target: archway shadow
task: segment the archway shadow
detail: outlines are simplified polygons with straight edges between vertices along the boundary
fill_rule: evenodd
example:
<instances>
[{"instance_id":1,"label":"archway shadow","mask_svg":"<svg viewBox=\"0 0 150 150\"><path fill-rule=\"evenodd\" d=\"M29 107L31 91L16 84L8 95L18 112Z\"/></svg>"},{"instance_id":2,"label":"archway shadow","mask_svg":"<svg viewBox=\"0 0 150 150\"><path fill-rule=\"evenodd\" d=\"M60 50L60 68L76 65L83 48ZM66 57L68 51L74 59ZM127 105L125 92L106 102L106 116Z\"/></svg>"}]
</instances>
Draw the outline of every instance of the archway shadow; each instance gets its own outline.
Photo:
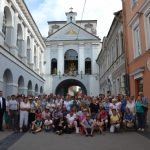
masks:
<instances>
[{"instance_id":1,"label":"archway shadow","mask_svg":"<svg viewBox=\"0 0 150 150\"><path fill-rule=\"evenodd\" d=\"M66 96L68 92L68 88L71 86L80 86L83 94L86 95L87 95L87 91L85 86L83 85L84 84L79 81L74 79L68 79L63 81L56 87L55 94L57 95Z\"/></svg>"}]
</instances>

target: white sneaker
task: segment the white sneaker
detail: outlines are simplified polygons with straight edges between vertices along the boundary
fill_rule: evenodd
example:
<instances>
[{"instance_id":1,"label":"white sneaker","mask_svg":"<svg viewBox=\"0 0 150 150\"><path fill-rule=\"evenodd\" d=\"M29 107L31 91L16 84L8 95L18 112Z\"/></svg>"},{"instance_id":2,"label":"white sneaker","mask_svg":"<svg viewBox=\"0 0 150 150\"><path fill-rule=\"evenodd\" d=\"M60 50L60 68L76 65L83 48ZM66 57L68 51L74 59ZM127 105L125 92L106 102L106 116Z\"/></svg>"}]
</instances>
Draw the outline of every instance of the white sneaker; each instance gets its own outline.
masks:
<instances>
[{"instance_id":1,"label":"white sneaker","mask_svg":"<svg viewBox=\"0 0 150 150\"><path fill-rule=\"evenodd\" d=\"M141 131L144 131L144 128L142 128Z\"/></svg>"},{"instance_id":2,"label":"white sneaker","mask_svg":"<svg viewBox=\"0 0 150 150\"><path fill-rule=\"evenodd\" d=\"M78 135L79 131L79 127L76 127L76 132Z\"/></svg>"},{"instance_id":3,"label":"white sneaker","mask_svg":"<svg viewBox=\"0 0 150 150\"><path fill-rule=\"evenodd\" d=\"M141 128L139 128L138 131L141 131Z\"/></svg>"},{"instance_id":4,"label":"white sneaker","mask_svg":"<svg viewBox=\"0 0 150 150\"><path fill-rule=\"evenodd\" d=\"M21 130L20 128L20 132L23 132L22 128Z\"/></svg>"}]
</instances>

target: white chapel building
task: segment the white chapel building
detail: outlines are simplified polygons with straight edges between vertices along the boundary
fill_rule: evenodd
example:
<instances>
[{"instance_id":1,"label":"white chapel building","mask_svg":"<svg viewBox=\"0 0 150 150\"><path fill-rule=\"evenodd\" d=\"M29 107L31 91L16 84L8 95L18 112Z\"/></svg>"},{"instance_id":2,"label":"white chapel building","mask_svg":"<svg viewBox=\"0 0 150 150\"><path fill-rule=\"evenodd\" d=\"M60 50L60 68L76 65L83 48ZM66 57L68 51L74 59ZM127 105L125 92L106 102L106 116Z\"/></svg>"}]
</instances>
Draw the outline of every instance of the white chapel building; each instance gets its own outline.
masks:
<instances>
[{"instance_id":1,"label":"white chapel building","mask_svg":"<svg viewBox=\"0 0 150 150\"><path fill-rule=\"evenodd\" d=\"M66 95L72 86L78 86L82 92L84 94L92 96L95 96L99 94L99 69L96 60L100 52L101 46L100 38L96 34L97 20L76 20L77 13L72 11L72 9L66 13L67 21L49 21L48 23L49 29L48 36L46 39L46 48L44 52L44 65L45 69L44 80L45 78L44 90L46 94L52 93L62 95Z\"/></svg>"}]
</instances>

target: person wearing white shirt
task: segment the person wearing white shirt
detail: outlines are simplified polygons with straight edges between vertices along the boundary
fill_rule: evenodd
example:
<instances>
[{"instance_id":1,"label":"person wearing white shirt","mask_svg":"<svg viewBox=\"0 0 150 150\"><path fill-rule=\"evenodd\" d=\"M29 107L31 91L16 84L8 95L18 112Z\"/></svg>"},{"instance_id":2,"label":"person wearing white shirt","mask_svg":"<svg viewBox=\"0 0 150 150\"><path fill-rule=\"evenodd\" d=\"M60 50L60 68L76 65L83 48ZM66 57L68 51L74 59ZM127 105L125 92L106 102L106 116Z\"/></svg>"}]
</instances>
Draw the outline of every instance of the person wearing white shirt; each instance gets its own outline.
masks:
<instances>
[{"instance_id":1,"label":"person wearing white shirt","mask_svg":"<svg viewBox=\"0 0 150 150\"><path fill-rule=\"evenodd\" d=\"M18 129L18 120L19 122L18 117L19 114L18 113L19 108L19 104L16 99L16 96L15 95L11 95L11 99L9 101L9 113L10 117L11 127L13 130L14 131L16 132Z\"/></svg>"},{"instance_id":2,"label":"person wearing white shirt","mask_svg":"<svg viewBox=\"0 0 150 150\"><path fill-rule=\"evenodd\" d=\"M129 98L127 102L126 108L128 108L133 115L136 115L135 102L135 101L131 99L133 98Z\"/></svg>"},{"instance_id":3,"label":"person wearing white shirt","mask_svg":"<svg viewBox=\"0 0 150 150\"><path fill-rule=\"evenodd\" d=\"M68 113L66 117L67 119L68 127L70 128L74 128L75 126L74 122L76 117L76 114L72 111L70 111L69 115Z\"/></svg>"},{"instance_id":4,"label":"person wearing white shirt","mask_svg":"<svg viewBox=\"0 0 150 150\"><path fill-rule=\"evenodd\" d=\"M24 131L22 130L23 124L27 129L28 123L28 121L29 111L31 107L29 102L27 98L26 97L23 101L23 102L20 103L20 122L19 127L20 125L20 132Z\"/></svg>"}]
</instances>

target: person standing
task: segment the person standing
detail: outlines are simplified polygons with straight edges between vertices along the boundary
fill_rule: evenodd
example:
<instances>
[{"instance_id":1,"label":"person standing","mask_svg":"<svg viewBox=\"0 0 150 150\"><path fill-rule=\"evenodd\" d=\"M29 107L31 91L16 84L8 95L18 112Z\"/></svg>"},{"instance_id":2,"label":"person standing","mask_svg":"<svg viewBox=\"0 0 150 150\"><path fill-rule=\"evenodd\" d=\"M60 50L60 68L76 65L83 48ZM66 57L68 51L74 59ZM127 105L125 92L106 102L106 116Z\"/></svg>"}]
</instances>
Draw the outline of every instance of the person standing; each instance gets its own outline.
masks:
<instances>
[{"instance_id":1,"label":"person standing","mask_svg":"<svg viewBox=\"0 0 150 150\"><path fill-rule=\"evenodd\" d=\"M31 107L27 97L23 98L25 99L20 103L20 121L19 125L20 129L20 132L24 132L23 131L22 129L24 125L26 131L28 126L28 121L29 111Z\"/></svg>"},{"instance_id":2,"label":"person standing","mask_svg":"<svg viewBox=\"0 0 150 150\"><path fill-rule=\"evenodd\" d=\"M6 101L4 97L3 99L3 93L4 92L0 91L0 131L3 131L3 117L4 113L6 110Z\"/></svg>"},{"instance_id":3,"label":"person standing","mask_svg":"<svg viewBox=\"0 0 150 150\"><path fill-rule=\"evenodd\" d=\"M18 123L19 119L18 120L19 114L18 112L19 108L19 104L17 100L16 101L16 96L14 95L12 95L10 100L9 101L9 111L11 123L11 128L14 129L12 130L16 132L18 129L19 121Z\"/></svg>"},{"instance_id":4,"label":"person standing","mask_svg":"<svg viewBox=\"0 0 150 150\"><path fill-rule=\"evenodd\" d=\"M144 124L145 126L144 121L144 113L143 104L141 96L138 96L137 100L136 101L136 111L138 122L138 131L144 131Z\"/></svg>"},{"instance_id":5,"label":"person standing","mask_svg":"<svg viewBox=\"0 0 150 150\"><path fill-rule=\"evenodd\" d=\"M142 100L143 106L142 105L144 112L144 122L146 126L147 124L147 120L148 106L148 98L144 96L143 92L139 92L139 96L140 96Z\"/></svg>"}]
</instances>

